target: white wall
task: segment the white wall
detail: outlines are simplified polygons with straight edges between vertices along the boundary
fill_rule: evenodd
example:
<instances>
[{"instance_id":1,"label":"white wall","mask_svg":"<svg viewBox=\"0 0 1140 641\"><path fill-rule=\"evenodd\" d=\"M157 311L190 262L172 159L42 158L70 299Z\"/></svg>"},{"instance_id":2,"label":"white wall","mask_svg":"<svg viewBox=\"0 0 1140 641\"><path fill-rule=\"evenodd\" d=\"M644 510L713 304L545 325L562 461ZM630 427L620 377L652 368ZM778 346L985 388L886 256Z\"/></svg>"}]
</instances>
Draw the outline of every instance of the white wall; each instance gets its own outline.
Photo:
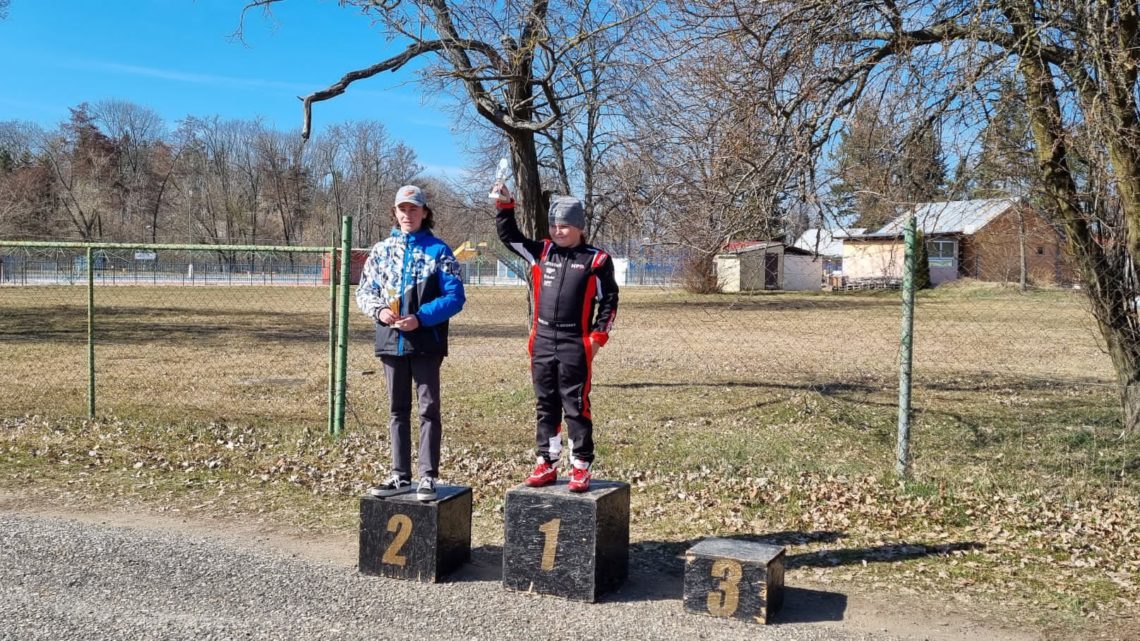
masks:
<instances>
[{"instance_id":1,"label":"white wall","mask_svg":"<svg viewBox=\"0 0 1140 641\"><path fill-rule=\"evenodd\" d=\"M627 284L629 268L629 258L615 258L611 257L614 269L614 275L616 283L620 286Z\"/></svg>"},{"instance_id":2,"label":"white wall","mask_svg":"<svg viewBox=\"0 0 1140 641\"><path fill-rule=\"evenodd\" d=\"M723 292L735 293L740 291L741 283L741 268L739 255L735 254L722 254L715 257L716 270L718 285Z\"/></svg>"},{"instance_id":3,"label":"white wall","mask_svg":"<svg viewBox=\"0 0 1140 641\"><path fill-rule=\"evenodd\" d=\"M902 278L904 248L902 242L894 239L885 241L847 240L843 243L843 275L850 280L864 278Z\"/></svg>"},{"instance_id":4,"label":"white wall","mask_svg":"<svg viewBox=\"0 0 1140 641\"><path fill-rule=\"evenodd\" d=\"M823 261L822 257L815 259L809 256L785 253L783 259L783 289L791 291L816 291L821 290Z\"/></svg>"}]
</instances>

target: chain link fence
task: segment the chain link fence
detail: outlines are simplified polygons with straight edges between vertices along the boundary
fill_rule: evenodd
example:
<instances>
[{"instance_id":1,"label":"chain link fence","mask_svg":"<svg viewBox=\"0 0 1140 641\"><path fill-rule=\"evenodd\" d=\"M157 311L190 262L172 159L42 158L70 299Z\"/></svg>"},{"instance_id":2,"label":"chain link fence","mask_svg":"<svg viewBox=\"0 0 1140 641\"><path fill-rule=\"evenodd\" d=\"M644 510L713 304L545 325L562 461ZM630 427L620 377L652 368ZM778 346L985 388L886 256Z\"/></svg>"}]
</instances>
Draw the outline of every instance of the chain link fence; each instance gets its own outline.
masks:
<instances>
[{"instance_id":1,"label":"chain link fence","mask_svg":"<svg viewBox=\"0 0 1140 641\"><path fill-rule=\"evenodd\" d=\"M771 289L704 295L689 294L678 286L682 257L618 257L622 299L612 339L596 360L593 398L602 429L620 445L621 422L635 420L675 426L747 421L795 428L821 417L883 444L883 457L889 460L894 436L900 344L900 297L897 289L824 289L805 291ZM329 248L239 251L207 246L172 250L140 246L92 253L97 413L131 420L281 423L319 430L328 424L332 337ZM1109 474L1120 461L1100 459L1095 441L1119 426L1115 376L1082 291L1072 287L1018 288L1016 284L957 279L918 293L915 307L913 404L917 422L916 451L926 440L964 434L1031 451L1037 438L1064 438L1082 452L1080 460ZM84 415L87 379L87 256L81 248L13 247L0 248L0 385L3 415ZM452 321L450 356L444 363L444 413L448 425L505 426L501 442L518 444L534 414L525 346L528 326L526 285L500 246L471 242L462 261L469 303ZM346 427L384 433L387 420L384 386L372 348L372 324L351 304L348 313Z\"/></svg>"}]
</instances>

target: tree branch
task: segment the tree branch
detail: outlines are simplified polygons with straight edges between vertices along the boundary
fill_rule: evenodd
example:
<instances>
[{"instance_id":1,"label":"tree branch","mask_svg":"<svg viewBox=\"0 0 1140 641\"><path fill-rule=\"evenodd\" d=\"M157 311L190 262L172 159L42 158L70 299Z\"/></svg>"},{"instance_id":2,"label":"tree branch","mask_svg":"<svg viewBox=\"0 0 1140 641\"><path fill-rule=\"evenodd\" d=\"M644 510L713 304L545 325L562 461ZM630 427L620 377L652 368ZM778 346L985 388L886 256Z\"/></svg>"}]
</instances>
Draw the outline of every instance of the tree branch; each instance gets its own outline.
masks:
<instances>
[{"instance_id":1,"label":"tree branch","mask_svg":"<svg viewBox=\"0 0 1140 641\"><path fill-rule=\"evenodd\" d=\"M385 71L394 71L399 69L409 61L421 55L441 51L447 48L449 43L439 40L414 43L398 55L366 68L346 73L341 79L327 88L310 94L302 98L304 115L301 135L304 140L308 140L311 132L311 103L327 100L343 94L351 84L359 80L366 79ZM465 40L454 43L463 48L475 50L497 59L497 52L487 44L476 41ZM261 0L265 2L274 2L282 0Z\"/></svg>"}]
</instances>

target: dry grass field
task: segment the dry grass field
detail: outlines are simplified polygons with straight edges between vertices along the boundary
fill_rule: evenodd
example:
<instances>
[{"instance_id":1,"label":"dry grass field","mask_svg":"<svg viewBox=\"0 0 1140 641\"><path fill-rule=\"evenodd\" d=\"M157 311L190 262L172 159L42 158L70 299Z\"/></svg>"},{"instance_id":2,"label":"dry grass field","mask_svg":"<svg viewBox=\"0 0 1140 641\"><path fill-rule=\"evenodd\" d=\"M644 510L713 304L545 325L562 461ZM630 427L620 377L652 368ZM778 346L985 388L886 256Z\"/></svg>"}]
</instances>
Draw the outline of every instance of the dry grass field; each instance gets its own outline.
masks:
<instances>
[{"instance_id":1,"label":"dry grass field","mask_svg":"<svg viewBox=\"0 0 1140 641\"><path fill-rule=\"evenodd\" d=\"M899 323L898 293L780 293L703 296L656 288L625 288L614 335L596 359L593 395L599 453L596 475L634 483L632 533L643 551L658 551L664 564L694 540L710 535L758 538L789 545L790 581L823 582L841 591L916 592L1040 626L1064 639L1132 629L1140 587L1140 457L1136 443L1122 440L1111 369L1078 291L1034 291L966 283L920 293L916 315L913 443L914 481L900 484L893 479ZM77 287L4 288L0 292L0 481L40 498L244 518L252 514L300 528L353 528L356 496L387 469L385 394L371 349L371 325L352 307L346 434L336 441L327 437L328 291L301 287L108 287L96 289L97 421L82 420L86 412L85 291ZM475 544L501 543L502 495L529 467L533 408L525 350L525 293L517 288L472 287L467 307L452 323L452 351L444 366L445 480L476 488Z\"/></svg>"}]
</instances>

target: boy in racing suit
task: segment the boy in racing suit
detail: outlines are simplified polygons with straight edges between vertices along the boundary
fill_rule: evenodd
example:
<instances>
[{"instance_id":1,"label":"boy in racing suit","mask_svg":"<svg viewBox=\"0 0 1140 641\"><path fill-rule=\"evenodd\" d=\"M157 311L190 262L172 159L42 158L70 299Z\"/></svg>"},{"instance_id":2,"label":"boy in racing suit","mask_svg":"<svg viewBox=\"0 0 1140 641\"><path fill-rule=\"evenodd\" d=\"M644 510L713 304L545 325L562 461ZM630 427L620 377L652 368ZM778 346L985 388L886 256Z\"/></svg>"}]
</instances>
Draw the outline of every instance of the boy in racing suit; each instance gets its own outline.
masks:
<instances>
[{"instance_id":1,"label":"boy in racing suit","mask_svg":"<svg viewBox=\"0 0 1140 641\"><path fill-rule=\"evenodd\" d=\"M527 239L519 230L514 214L514 201L506 187L497 181L492 191L496 195L498 235L507 248L527 261L531 269L533 292L533 311L528 345L536 403L536 466L525 482L528 486L537 487L553 484L558 476L556 466L562 449L560 429L563 418L567 427L572 466L568 488L574 492L585 492L589 487L594 456L593 425L589 396L592 358L607 341L618 308L618 291L611 258L607 253L586 243L584 238L585 216L582 203L573 197L557 196L552 199L549 211L550 240Z\"/></svg>"}]
</instances>

